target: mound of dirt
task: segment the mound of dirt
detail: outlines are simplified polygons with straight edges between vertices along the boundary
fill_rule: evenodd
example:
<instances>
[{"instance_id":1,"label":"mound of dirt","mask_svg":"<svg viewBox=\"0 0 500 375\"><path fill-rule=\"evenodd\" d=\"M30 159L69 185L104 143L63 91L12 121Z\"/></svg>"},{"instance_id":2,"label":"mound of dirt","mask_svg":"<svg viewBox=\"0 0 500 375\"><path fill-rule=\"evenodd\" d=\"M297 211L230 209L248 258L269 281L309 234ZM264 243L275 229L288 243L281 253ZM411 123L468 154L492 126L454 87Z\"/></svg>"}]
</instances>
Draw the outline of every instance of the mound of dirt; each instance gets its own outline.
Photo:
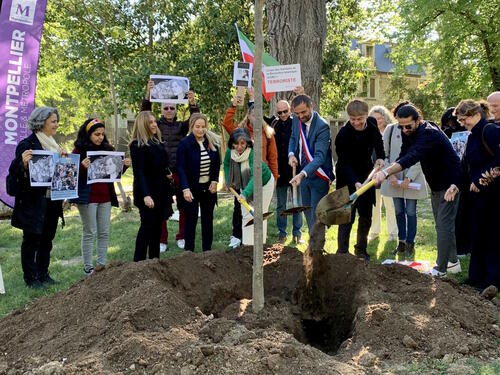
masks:
<instances>
[{"instance_id":1,"label":"mound of dirt","mask_svg":"<svg viewBox=\"0 0 500 375\"><path fill-rule=\"evenodd\" d=\"M388 368L429 357L444 358L472 357L490 359L497 358L500 329L495 325L500 310L493 303L450 281L435 280L403 266L384 266L367 263L349 255L302 254L295 249L276 245L265 250L265 309L256 315L251 309L252 249L246 248L228 253L185 254L173 259L111 264L68 290L39 300L25 310L17 311L0 321L0 373L11 374L271 374L352 374L375 373Z\"/></svg>"}]
</instances>

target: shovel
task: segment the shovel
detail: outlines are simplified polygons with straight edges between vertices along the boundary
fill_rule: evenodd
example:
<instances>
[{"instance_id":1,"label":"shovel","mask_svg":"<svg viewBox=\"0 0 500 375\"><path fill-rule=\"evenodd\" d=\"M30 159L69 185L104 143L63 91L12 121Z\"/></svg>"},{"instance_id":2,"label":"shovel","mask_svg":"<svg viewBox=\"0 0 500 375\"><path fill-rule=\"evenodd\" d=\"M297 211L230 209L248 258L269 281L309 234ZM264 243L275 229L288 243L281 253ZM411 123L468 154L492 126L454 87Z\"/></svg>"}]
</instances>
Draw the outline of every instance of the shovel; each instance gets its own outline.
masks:
<instances>
[{"instance_id":1,"label":"shovel","mask_svg":"<svg viewBox=\"0 0 500 375\"><path fill-rule=\"evenodd\" d=\"M281 212L280 216L284 216L291 215L305 211L311 208L309 207L311 206L300 206L298 205L297 190L297 186L293 185L292 188L292 202L293 206ZM296 176L296 167L294 164L292 168L293 178Z\"/></svg>"},{"instance_id":2,"label":"shovel","mask_svg":"<svg viewBox=\"0 0 500 375\"><path fill-rule=\"evenodd\" d=\"M351 207L357 198L375 185L376 180L372 180L350 195L349 196L348 187L346 186L340 189L336 190L322 198L318 203L316 210L316 215L319 221L324 224L329 226L332 225L337 225L349 223L351 219Z\"/></svg>"},{"instance_id":3,"label":"shovel","mask_svg":"<svg viewBox=\"0 0 500 375\"><path fill-rule=\"evenodd\" d=\"M232 187L229 187L229 190L245 208L249 211L252 216L254 216L254 211L253 207L250 206L247 201L240 196ZM273 212L268 212L263 214L263 220L266 220L274 214ZM253 225L255 219L251 219L245 226L245 227Z\"/></svg>"}]
</instances>

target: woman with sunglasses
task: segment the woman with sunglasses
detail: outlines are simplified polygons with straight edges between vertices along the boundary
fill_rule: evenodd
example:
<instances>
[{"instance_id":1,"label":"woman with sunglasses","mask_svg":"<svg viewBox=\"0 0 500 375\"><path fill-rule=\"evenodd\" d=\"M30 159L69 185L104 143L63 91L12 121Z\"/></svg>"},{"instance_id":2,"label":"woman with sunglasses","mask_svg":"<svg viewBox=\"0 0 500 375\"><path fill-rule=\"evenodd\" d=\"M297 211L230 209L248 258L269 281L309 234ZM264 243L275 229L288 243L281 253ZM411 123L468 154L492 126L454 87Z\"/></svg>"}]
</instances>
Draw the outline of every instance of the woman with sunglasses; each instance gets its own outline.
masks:
<instances>
[{"instance_id":1,"label":"woman with sunglasses","mask_svg":"<svg viewBox=\"0 0 500 375\"><path fill-rule=\"evenodd\" d=\"M462 100L455 109L455 114L459 122L471 133L468 138L465 152L463 157L465 169L464 178L467 182L468 188L471 193L471 255L469 269L469 284L480 289L493 285L500 288L500 247L495 235L500 227L500 181L496 180L486 183L484 176L494 167L500 165L500 127L487 122L489 115L488 103L471 100Z\"/></svg>"}]
</instances>

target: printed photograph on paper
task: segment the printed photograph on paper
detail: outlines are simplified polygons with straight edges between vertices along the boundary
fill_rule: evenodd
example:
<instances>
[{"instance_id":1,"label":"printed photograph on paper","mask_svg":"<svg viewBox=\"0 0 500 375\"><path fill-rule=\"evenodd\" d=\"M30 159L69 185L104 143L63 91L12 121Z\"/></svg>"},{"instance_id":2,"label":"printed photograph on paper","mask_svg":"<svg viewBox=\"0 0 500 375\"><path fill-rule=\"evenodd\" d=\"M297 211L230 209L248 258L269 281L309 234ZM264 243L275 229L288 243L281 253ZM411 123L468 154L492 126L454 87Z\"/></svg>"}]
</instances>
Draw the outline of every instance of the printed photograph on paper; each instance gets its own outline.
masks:
<instances>
[{"instance_id":1,"label":"printed photograph on paper","mask_svg":"<svg viewBox=\"0 0 500 375\"><path fill-rule=\"evenodd\" d=\"M457 132L452 134L450 141L451 141L453 148L459 157L460 158L462 158L463 154L464 154L468 136L469 136L470 132L471 131L463 131L461 132Z\"/></svg>"},{"instance_id":2,"label":"printed photograph on paper","mask_svg":"<svg viewBox=\"0 0 500 375\"><path fill-rule=\"evenodd\" d=\"M90 164L87 170L87 184L91 184L99 182L111 183L120 181L123 169L123 160L125 156L125 152L99 151L87 151L87 156L90 160Z\"/></svg>"},{"instance_id":3,"label":"printed photograph on paper","mask_svg":"<svg viewBox=\"0 0 500 375\"><path fill-rule=\"evenodd\" d=\"M187 93L190 87L189 79L185 77L162 75L151 75L150 80L154 81L154 85L151 89L150 94L150 102L165 102L177 104L188 104Z\"/></svg>"},{"instance_id":4,"label":"printed photograph on paper","mask_svg":"<svg viewBox=\"0 0 500 375\"><path fill-rule=\"evenodd\" d=\"M42 150L33 150L32 159L28 162L29 168L30 186L35 187L42 187L40 186L50 187L51 185L52 177L54 173L54 152L50 151Z\"/></svg>"},{"instance_id":5,"label":"printed photograph on paper","mask_svg":"<svg viewBox=\"0 0 500 375\"><path fill-rule=\"evenodd\" d=\"M54 158L55 165L54 172L52 179L51 190L51 200L59 200L77 198L78 196L78 175L80 159L80 154L69 154L66 158L55 153Z\"/></svg>"},{"instance_id":6,"label":"printed photograph on paper","mask_svg":"<svg viewBox=\"0 0 500 375\"><path fill-rule=\"evenodd\" d=\"M243 62L234 62L233 81L233 87L252 87L252 64Z\"/></svg>"}]
</instances>

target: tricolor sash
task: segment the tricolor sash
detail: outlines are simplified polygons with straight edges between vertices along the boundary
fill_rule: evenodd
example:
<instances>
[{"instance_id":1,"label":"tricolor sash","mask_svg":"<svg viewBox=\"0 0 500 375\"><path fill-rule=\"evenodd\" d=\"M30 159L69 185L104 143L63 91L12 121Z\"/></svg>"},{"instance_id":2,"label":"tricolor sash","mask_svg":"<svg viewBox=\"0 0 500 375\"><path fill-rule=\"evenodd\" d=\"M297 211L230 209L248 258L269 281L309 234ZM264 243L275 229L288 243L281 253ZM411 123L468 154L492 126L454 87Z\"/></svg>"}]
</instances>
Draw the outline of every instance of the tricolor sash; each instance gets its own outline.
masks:
<instances>
[{"instance_id":1,"label":"tricolor sash","mask_svg":"<svg viewBox=\"0 0 500 375\"><path fill-rule=\"evenodd\" d=\"M306 159L308 163L311 163L314 159L310 151L309 145L308 144L308 140L305 134L302 123L299 119L300 142L301 147L304 152ZM320 166L315 172L315 175L330 184L331 182L330 178L328 176Z\"/></svg>"}]
</instances>

